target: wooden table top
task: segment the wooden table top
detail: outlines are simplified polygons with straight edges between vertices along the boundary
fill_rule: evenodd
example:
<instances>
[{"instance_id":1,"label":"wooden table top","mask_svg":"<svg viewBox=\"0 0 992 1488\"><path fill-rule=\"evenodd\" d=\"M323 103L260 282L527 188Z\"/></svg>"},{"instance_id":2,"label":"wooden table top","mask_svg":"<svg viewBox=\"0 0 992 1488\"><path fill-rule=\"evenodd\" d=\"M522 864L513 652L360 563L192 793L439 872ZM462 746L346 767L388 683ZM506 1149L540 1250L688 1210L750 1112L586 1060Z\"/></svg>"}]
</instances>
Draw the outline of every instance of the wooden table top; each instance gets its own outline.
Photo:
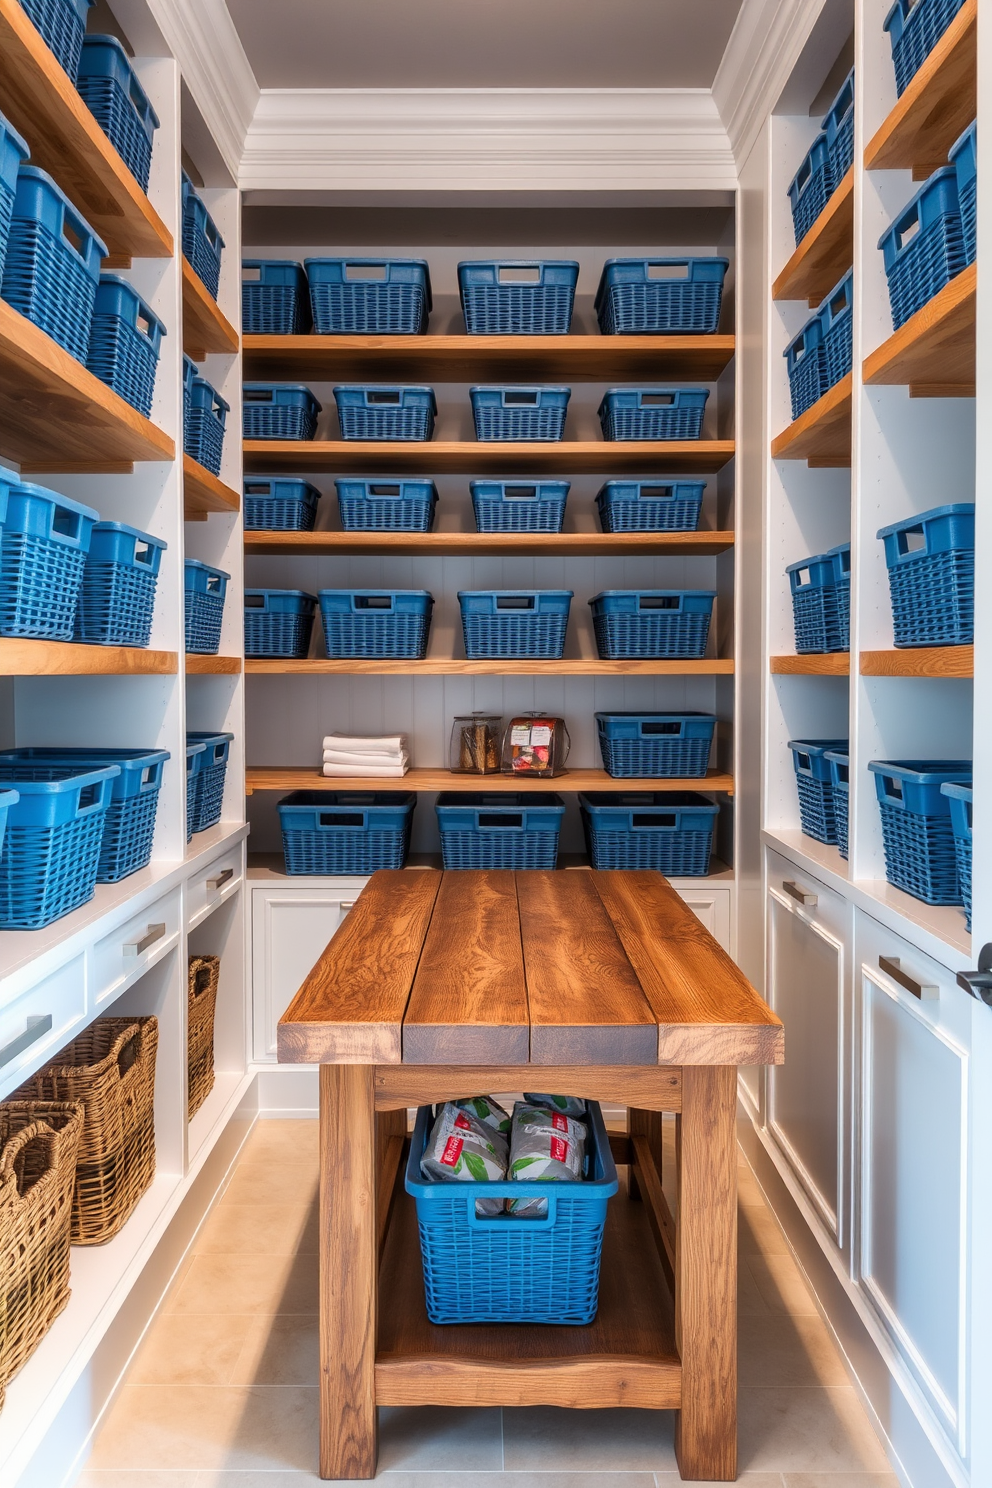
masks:
<instances>
[{"instance_id":1,"label":"wooden table top","mask_svg":"<svg viewBox=\"0 0 992 1488\"><path fill-rule=\"evenodd\" d=\"M525 1066L529 1064L634 1066L778 1063L784 1059L784 1031L777 1017L662 875L652 871L397 871L376 872L278 1024L278 1058L285 1063Z\"/></svg>"}]
</instances>

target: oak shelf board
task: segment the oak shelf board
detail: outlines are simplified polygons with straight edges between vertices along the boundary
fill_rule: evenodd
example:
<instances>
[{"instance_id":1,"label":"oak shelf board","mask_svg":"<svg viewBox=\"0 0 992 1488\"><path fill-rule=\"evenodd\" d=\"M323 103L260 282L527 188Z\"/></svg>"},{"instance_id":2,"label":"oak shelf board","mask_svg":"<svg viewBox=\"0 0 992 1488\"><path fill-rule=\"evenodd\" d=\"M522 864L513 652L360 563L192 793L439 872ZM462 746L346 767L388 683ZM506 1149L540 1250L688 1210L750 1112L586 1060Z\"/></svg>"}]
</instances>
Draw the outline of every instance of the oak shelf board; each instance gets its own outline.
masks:
<instances>
[{"instance_id":1,"label":"oak shelf board","mask_svg":"<svg viewBox=\"0 0 992 1488\"><path fill-rule=\"evenodd\" d=\"M853 166L844 177L813 226L795 250L773 284L772 297L775 301L805 299L815 309L853 264Z\"/></svg>"},{"instance_id":2,"label":"oak shelf board","mask_svg":"<svg viewBox=\"0 0 992 1488\"><path fill-rule=\"evenodd\" d=\"M771 441L772 458L785 459L805 459L810 466L849 466L851 462L852 378L850 372Z\"/></svg>"},{"instance_id":3,"label":"oak shelf board","mask_svg":"<svg viewBox=\"0 0 992 1488\"><path fill-rule=\"evenodd\" d=\"M777 675L803 675L848 676L850 672L850 652L836 652L832 653L800 655L775 655L770 657L770 673Z\"/></svg>"},{"instance_id":4,"label":"oak shelf board","mask_svg":"<svg viewBox=\"0 0 992 1488\"><path fill-rule=\"evenodd\" d=\"M955 646L908 648L860 652L860 671L862 676L885 677L929 677L972 678L974 674L974 645Z\"/></svg>"},{"instance_id":5,"label":"oak shelf board","mask_svg":"<svg viewBox=\"0 0 992 1488\"><path fill-rule=\"evenodd\" d=\"M127 266L132 257L167 258L173 256L173 236L159 216L17 0L0 0L0 87L4 113L25 138L31 150L31 163L50 172L107 246L110 256L104 268Z\"/></svg>"},{"instance_id":6,"label":"oak shelf board","mask_svg":"<svg viewBox=\"0 0 992 1488\"><path fill-rule=\"evenodd\" d=\"M378 473L425 474L504 475L657 473L660 469L670 475L715 473L735 456L733 440L655 441L608 442L599 440L528 443L429 441L249 441L244 442L244 467L247 472L350 472L371 468Z\"/></svg>"},{"instance_id":7,"label":"oak shelf board","mask_svg":"<svg viewBox=\"0 0 992 1488\"><path fill-rule=\"evenodd\" d=\"M242 658L233 656L209 655L186 652L185 657L185 671L187 675L239 675L242 669Z\"/></svg>"},{"instance_id":8,"label":"oak shelf board","mask_svg":"<svg viewBox=\"0 0 992 1488\"><path fill-rule=\"evenodd\" d=\"M593 532L529 533L490 533L447 531L424 533L360 531L275 532L258 530L244 532L245 556L348 556L352 555L450 557L515 555L520 556L714 556L733 547L735 539L734 531L650 532L614 533Z\"/></svg>"},{"instance_id":9,"label":"oak shelf board","mask_svg":"<svg viewBox=\"0 0 992 1488\"><path fill-rule=\"evenodd\" d=\"M370 780L366 778L333 778L324 776L318 767L247 767L245 778L245 795L259 791L334 790L418 791L429 792L515 792L526 790L569 792L608 791L622 792L694 790L732 795L734 791L733 775L711 768L703 778L657 779L616 779L597 769L572 769L550 780L534 780L501 774L484 776L454 773L442 768L412 769L403 777Z\"/></svg>"},{"instance_id":10,"label":"oak shelf board","mask_svg":"<svg viewBox=\"0 0 992 1488\"><path fill-rule=\"evenodd\" d=\"M183 468L184 515L186 520L204 519L211 512L237 513L240 509L240 497L236 491L221 481L203 466L184 453Z\"/></svg>"},{"instance_id":11,"label":"oak shelf board","mask_svg":"<svg viewBox=\"0 0 992 1488\"><path fill-rule=\"evenodd\" d=\"M171 461L176 453L172 438L130 405L38 327L0 299L0 455L20 465L24 473L130 473L135 461Z\"/></svg>"},{"instance_id":12,"label":"oak shelf board","mask_svg":"<svg viewBox=\"0 0 992 1488\"><path fill-rule=\"evenodd\" d=\"M313 335L294 336L248 335L244 337L245 378L269 380L404 380L473 381L494 378L516 380L623 381L649 376L715 381L735 355L734 335L659 336L545 335L530 336L436 335L413 336Z\"/></svg>"},{"instance_id":13,"label":"oak shelf board","mask_svg":"<svg viewBox=\"0 0 992 1488\"><path fill-rule=\"evenodd\" d=\"M239 349L239 334L223 313L185 257L181 257L182 281L183 344L184 352L197 362L210 353L236 355Z\"/></svg>"},{"instance_id":14,"label":"oak shelf board","mask_svg":"<svg viewBox=\"0 0 992 1488\"><path fill-rule=\"evenodd\" d=\"M966 1L865 149L864 167L877 170L912 169L915 180L925 180L936 168L947 163L948 150L977 114L977 22L978 0Z\"/></svg>"},{"instance_id":15,"label":"oak shelf board","mask_svg":"<svg viewBox=\"0 0 992 1488\"><path fill-rule=\"evenodd\" d=\"M911 396L974 396L976 371L976 330L977 264L973 263L958 274L881 345L865 359L863 367L864 383L871 385L909 385Z\"/></svg>"},{"instance_id":16,"label":"oak shelf board","mask_svg":"<svg viewBox=\"0 0 992 1488\"><path fill-rule=\"evenodd\" d=\"M735 669L733 659L707 658L699 660L636 659L604 660L597 658L539 660L529 659L499 659L473 660L429 656L423 659L309 658L305 659L245 658L245 673L256 675L293 675L313 677L320 675L488 675L492 676L533 675L547 677L592 676L731 675Z\"/></svg>"},{"instance_id":17,"label":"oak shelf board","mask_svg":"<svg viewBox=\"0 0 992 1488\"><path fill-rule=\"evenodd\" d=\"M175 675L178 671L178 657L176 653L138 648L106 646L17 638L0 638L0 675L16 676L69 675Z\"/></svg>"}]
</instances>

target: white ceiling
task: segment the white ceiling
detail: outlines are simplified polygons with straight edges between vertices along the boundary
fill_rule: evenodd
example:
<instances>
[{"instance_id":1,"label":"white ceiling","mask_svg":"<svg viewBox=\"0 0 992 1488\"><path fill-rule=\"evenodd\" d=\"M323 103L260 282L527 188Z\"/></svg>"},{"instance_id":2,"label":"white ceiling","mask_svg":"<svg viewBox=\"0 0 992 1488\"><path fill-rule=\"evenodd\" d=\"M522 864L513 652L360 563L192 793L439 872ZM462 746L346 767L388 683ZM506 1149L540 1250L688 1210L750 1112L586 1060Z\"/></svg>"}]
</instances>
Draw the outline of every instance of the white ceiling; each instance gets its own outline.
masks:
<instances>
[{"instance_id":1,"label":"white ceiling","mask_svg":"<svg viewBox=\"0 0 992 1488\"><path fill-rule=\"evenodd\" d=\"M710 88L743 0L552 0L278 0L227 0L228 8L261 88Z\"/></svg>"}]
</instances>

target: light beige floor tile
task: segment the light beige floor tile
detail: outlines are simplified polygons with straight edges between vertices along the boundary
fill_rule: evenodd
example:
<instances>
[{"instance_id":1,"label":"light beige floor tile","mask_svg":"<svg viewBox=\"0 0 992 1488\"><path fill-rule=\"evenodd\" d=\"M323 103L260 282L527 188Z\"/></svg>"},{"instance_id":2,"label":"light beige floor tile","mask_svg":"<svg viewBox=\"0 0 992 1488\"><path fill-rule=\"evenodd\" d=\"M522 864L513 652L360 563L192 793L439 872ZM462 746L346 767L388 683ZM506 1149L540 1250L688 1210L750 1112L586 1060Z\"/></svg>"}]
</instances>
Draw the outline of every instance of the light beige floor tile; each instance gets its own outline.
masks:
<instances>
[{"instance_id":1,"label":"light beige floor tile","mask_svg":"<svg viewBox=\"0 0 992 1488\"><path fill-rule=\"evenodd\" d=\"M242 1151L240 1161L280 1160L301 1163L312 1163L315 1167L318 1160L319 1120L273 1119L260 1119L255 1125Z\"/></svg>"},{"instance_id":2,"label":"light beige floor tile","mask_svg":"<svg viewBox=\"0 0 992 1488\"><path fill-rule=\"evenodd\" d=\"M291 1163L283 1159L260 1162L246 1161L239 1164L221 1198L220 1205L245 1204L306 1205L312 1203L317 1191L318 1177L316 1164Z\"/></svg>"},{"instance_id":3,"label":"light beige floor tile","mask_svg":"<svg viewBox=\"0 0 992 1488\"><path fill-rule=\"evenodd\" d=\"M160 1468L317 1471L318 1390L314 1389L127 1386L122 1390L95 1445L91 1466L98 1468L141 1469L154 1465Z\"/></svg>"},{"instance_id":4,"label":"light beige floor tile","mask_svg":"<svg viewBox=\"0 0 992 1488\"><path fill-rule=\"evenodd\" d=\"M900 1488L899 1481L894 1473L818 1473L787 1473L783 1475L784 1488Z\"/></svg>"},{"instance_id":5,"label":"light beige floor tile","mask_svg":"<svg viewBox=\"0 0 992 1488\"><path fill-rule=\"evenodd\" d=\"M757 1473L741 1472L735 1482L742 1488L782 1488L783 1481L781 1473ZM656 1488L682 1488L683 1481L678 1473L664 1473L655 1473ZM692 1488L726 1488L726 1484L713 1481L692 1483Z\"/></svg>"},{"instance_id":6,"label":"light beige floor tile","mask_svg":"<svg viewBox=\"0 0 992 1488\"><path fill-rule=\"evenodd\" d=\"M780 1227L766 1206L762 1205L752 1207L742 1205L739 1209L738 1234L738 1249L740 1254L775 1254L790 1255L789 1245Z\"/></svg>"},{"instance_id":7,"label":"light beige floor tile","mask_svg":"<svg viewBox=\"0 0 992 1488\"><path fill-rule=\"evenodd\" d=\"M308 1316L288 1315L258 1317L251 1320L243 1348L228 1382L232 1384L282 1386L292 1385L315 1386L319 1379L318 1320L314 1314Z\"/></svg>"},{"instance_id":8,"label":"light beige floor tile","mask_svg":"<svg viewBox=\"0 0 992 1488\"><path fill-rule=\"evenodd\" d=\"M579 1412L551 1407L507 1408L503 1412L504 1467L509 1470L642 1471L676 1470L673 1447L674 1413L619 1408Z\"/></svg>"},{"instance_id":9,"label":"light beige floor tile","mask_svg":"<svg viewBox=\"0 0 992 1488\"><path fill-rule=\"evenodd\" d=\"M385 1488L655 1488L655 1476L649 1473L521 1473L494 1471L401 1471L387 1470L376 1475ZM221 1472L202 1472L197 1479L196 1488L354 1488L354 1480L325 1481L308 1474L233 1473ZM761 1478L739 1480L748 1488L781 1488L781 1479L777 1474L773 1480Z\"/></svg>"},{"instance_id":10,"label":"light beige floor tile","mask_svg":"<svg viewBox=\"0 0 992 1488\"><path fill-rule=\"evenodd\" d=\"M128 1376L128 1383L138 1385L223 1385L231 1383L235 1367L242 1352L253 1320L247 1315L199 1315L193 1327L188 1316L161 1315L149 1331Z\"/></svg>"},{"instance_id":11,"label":"light beige floor tile","mask_svg":"<svg viewBox=\"0 0 992 1488\"><path fill-rule=\"evenodd\" d=\"M738 1325L738 1348L739 1382L742 1387L783 1387L820 1385L847 1386L850 1380L842 1358L825 1324L818 1315L786 1315L770 1309L763 1315L740 1314Z\"/></svg>"},{"instance_id":12,"label":"light beige floor tile","mask_svg":"<svg viewBox=\"0 0 992 1488\"><path fill-rule=\"evenodd\" d=\"M170 1301L168 1311L172 1314L239 1314L310 1313L316 1311L318 1292L318 1261L315 1255L292 1256L216 1255L197 1255L181 1287Z\"/></svg>"},{"instance_id":13,"label":"light beige floor tile","mask_svg":"<svg viewBox=\"0 0 992 1488\"><path fill-rule=\"evenodd\" d=\"M859 1472L887 1472L888 1463L853 1387L801 1388L780 1389L742 1388L739 1397L739 1461L741 1470L820 1473Z\"/></svg>"},{"instance_id":14,"label":"light beige floor tile","mask_svg":"<svg viewBox=\"0 0 992 1488\"><path fill-rule=\"evenodd\" d=\"M747 1262L748 1257L739 1258L738 1269L738 1317L753 1316L767 1316L771 1310L756 1282Z\"/></svg>"},{"instance_id":15,"label":"light beige floor tile","mask_svg":"<svg viewBox=\"0 0 992 1488\"><path fill-rule=\"evenodd\" d=\"M771 1309L794 1315L819 1315L812 1296L793 1258L787 1254L747 1255L744 1263L752 1275L758 1290Z\"/></svg>"},{"instance_id":16,"label":"light beige floor tile","mask_svg":"<svg viewBox=\"0 0 992 1488\"><path fill-rule=\"evenodd\" d=\"M87 1469L76 1479L75 1488L198 1488L198 1472L181 1470L153 1470L138 1472L130 1469L122 1470L93 1470Z\"/></svg>"},{"instance_id":17,"label":"light beige floor tile","mask_svg":"<svg viewBox=\"0 0 992 1488\"><path fill-rule=\"evenodd\" d=\"M498 1408L390 1407L379 1410L379 1471L402 1470L465 1472L475 1470L497 1471L502 1465L500 1412Z\"/></svg>"},{"instance_id":18,"label":"light beige floor tile","mask_svg":"<svg viewBox=\"0 0 992 1488\"><path fill-rule=\"evenodd\" d=\"M320 1478L318 1474L306 1472L291 1472L203 1470L196 1477L196 1488L335 1488L334 1484ZM348 1487L354 1488L354 1479Z\"/></svg>"},{"instance_id":19,"label":"light beige floor tile","mask_svg":"<svg viewBox=\"0 0 992 1488\"><path fill-rule=\"evenodd\" d=\"M195 1253L292 1255L297 1254L316 1254L318 1247L318 1214L316 1202L306 1204L221 1204L216 1207L203 1226L195 1241Z\"/></svg>"}]
</instances>

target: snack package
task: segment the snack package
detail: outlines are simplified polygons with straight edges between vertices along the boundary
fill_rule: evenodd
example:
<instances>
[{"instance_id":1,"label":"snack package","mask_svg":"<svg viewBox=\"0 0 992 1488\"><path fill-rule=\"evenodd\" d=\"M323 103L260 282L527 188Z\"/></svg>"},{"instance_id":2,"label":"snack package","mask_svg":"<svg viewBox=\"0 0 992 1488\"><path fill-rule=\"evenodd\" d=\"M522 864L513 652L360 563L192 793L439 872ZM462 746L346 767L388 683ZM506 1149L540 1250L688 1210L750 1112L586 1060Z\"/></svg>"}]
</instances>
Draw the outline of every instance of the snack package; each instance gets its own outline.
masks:
<instances>
[{"instance_id":1,"label":"snack package","mask_svg":"<svg viewBox=\"0 0 992 1488\"><path fill-rule=\"evenodd\" d=\"M587 1105L585 1100L568 1096L549 1094L524 1092L524 1100L532 1105L558 1111L564 1115L576 1118L584 1118L587 1112Z\"/></svg>"},{"instance_id":2,"label":"snack package","mask_svg":"<svg viewBox=\"0 0 992 1488\"><path fill-rule=\"evenodd\" d=\"M500 739L502 720L500 716L481 713L475 713L470 715L458 716L453 720L449 749L449 768L452 772L483 774L500 773Z\"/></svg>"},{"instance_id":3,"label":"snack package","mask_svg":"<svg viewBox=\"0 0 992 1488\"><path fill-rule=\"evenodd\" d=\"M422 1174L427 1180L469 1182L497 1182L505 1179L507 1171L507 1141L501 1133L458 1104L448 1102L439 1108L420 1165ZM503 1199L479 1199L476 1205L476 1214L489 1216L501 1213L504 1207Z\"/></svg>"},{"instance_id":4,"label":"snack package","mask_svg":"<svg viewBox=\"0 0 992 1488\"><path fill-rule=\"evenodd\" d=\"M550 777L563 773L569 750L569 737L564 720L560 717L525 715L512 720L504 735L502 753L502 770L504 774Z\"/></svg>"},{"instance_id":5,"label":"snack package","mask_svg":"<svg viewBox=\"0 0 992 1488\"><path fill-rule=\"evenodd\" d=\"M514 1104L508 1177L512 1180L557 1182L581 1180L583 1174L585 1153L586 1129L583 1124L559 1112L532 1105L525 1101ZM547 1215L547 1201L538 1197L507 1201L507 1211L519 1217L538 1218Z\"/></svg>"},{"instance_id":6,"label":"snack package","mask_svg":"<svg viewBox=\"0 0 992 1488\"><path fill-rule=\"evenodd\" d=\"M458 1107L473 1114L486 1126L500 1134L508 1145L511 1126L510 1114L490 1096L478 1096L453 1102Z\"/></svg>"}]
</instances>

